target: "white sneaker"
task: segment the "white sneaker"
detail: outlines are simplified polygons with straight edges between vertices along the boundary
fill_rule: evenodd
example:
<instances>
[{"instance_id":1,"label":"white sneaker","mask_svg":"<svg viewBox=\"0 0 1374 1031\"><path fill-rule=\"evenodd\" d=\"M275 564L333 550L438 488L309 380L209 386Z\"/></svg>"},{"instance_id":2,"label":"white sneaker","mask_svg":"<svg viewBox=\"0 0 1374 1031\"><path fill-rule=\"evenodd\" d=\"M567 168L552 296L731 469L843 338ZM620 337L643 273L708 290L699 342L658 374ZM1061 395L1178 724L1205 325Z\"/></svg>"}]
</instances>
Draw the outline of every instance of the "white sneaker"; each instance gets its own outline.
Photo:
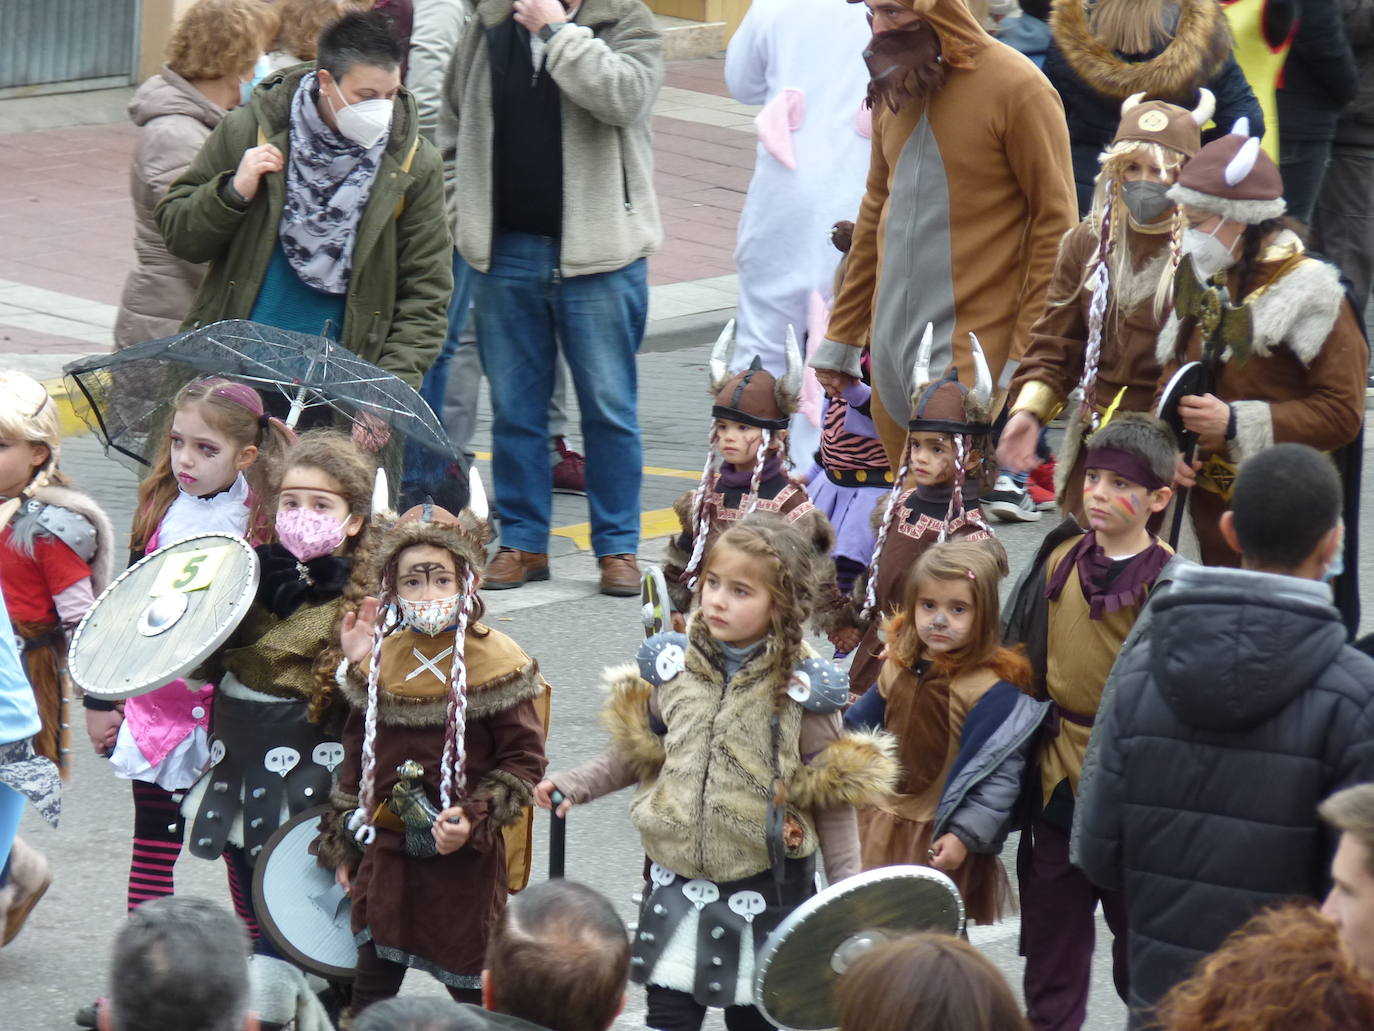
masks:
<instances>
[{"instance_id":1,"label":"white sneaker","mask_svg":"<svg viewBox=\"0 0 1374 1031\"><path fill-rule=\"evenodd\" d=\"M1028 522L1037 521L1042 517L1042 513L1025 489L1018 487L1009 475L1001 474L997 477L992 491L979 502L983 510L1002 521L1013 522Z\"/></svg>"}]
</instances>

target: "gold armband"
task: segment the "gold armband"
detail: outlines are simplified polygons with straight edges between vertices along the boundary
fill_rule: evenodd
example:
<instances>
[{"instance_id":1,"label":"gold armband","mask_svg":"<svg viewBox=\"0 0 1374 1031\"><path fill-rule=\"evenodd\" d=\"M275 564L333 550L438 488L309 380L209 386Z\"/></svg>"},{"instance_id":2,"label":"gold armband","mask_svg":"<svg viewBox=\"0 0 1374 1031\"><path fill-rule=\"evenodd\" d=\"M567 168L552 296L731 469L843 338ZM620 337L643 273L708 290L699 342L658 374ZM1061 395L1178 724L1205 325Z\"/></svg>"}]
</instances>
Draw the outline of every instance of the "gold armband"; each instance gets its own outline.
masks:
<instances>
[{"instance_id":1,"label":"gold armband","mask_svg":"<svg viewBox=\"0 0 1374 1031\"><path fill-rule=\"evenodd\" d=\"M1021 411L1027 411L1038 419L1042 426L1048 425L1064 407L1064 402L1058 399L1055 391L1047 384L1041 381L1031 380L1021 388L1011 409L1012 414Z\"/></svg>"}]
</instances>

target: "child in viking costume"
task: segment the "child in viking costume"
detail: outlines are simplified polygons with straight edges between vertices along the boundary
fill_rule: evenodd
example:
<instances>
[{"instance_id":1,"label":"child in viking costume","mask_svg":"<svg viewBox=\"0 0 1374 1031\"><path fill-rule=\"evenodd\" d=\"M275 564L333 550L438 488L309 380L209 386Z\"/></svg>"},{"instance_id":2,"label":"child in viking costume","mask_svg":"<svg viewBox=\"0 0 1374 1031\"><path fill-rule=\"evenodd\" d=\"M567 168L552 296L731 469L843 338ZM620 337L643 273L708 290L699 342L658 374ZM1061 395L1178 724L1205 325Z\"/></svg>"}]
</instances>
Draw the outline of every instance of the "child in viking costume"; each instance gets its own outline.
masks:
<instances>
[{"instance_id":1,"label":"child in viking costume","mask_svg":"<svg viewBox=\"0 0 1374 1031\"><path fill-rule=\"evenodd\" d=\"M489 530L484 518L467 509L457 517L428 504L411 510L377 537L354 575L349 606L341 621L335 678L349 709L344 731L345 758L333 801L338 813L318 842L320 864L333 867L352 899L352 925L360 948L351 1004L354 1013L399 991L408 966L432 973L457 1000L480 1004L481 975L488 935L504 905L508 887L504 827L519 823L545 768L544 725L538 705L548 689L535 662L508 637L479 623L483 608L477 593Z\"/></svg>"},{"instance_id":2,"label":"child in viking costume","mask_svg":"<svg viewBox=\"0 0 1374 1031\"><path fill-rule=\"evenodd\" d=\"M267 840L284 818L327 801L342 754L339 738L340 717L330 692L319 690L314 669L333 642L341 599L353 569L355 545L371 517L375 462L340 431L322 429L306 432L286 453L276 499L275 529L278 542L257 547L261 573L255 600L229 643L194 673L216 685L210 741L211 766L187 795L181 811L192 821L187 836L191 854L207 859L226 858L235 908L260 952L271 954L271 944L260 935L252 897L252 870Z\"/></svg>"},{"instance_id":3,"label":"child in viking costume","mask_svg":"<svg viewBox=\"0 0 1374 1031\"><path fill-rule=\"evenodd\" d=\"M67 728L66 666L67 634L85 617L95 598L109 583L113 564L114 532L106 515L90 497L74 489L59 468L61 434L58 407L41 384L18 371L0 371L0 587L22 650L23 664L37 702L42 727L33 738L34 751L58 764L66 776Z\"/></svg>"},{"instance_id":4,"label":"child in viking costume","mask_svg":"<svg viewBox=\"0 0 1374 1031\"><path fill-rule=\"evenodd\" d=\"M1184 429L1197 435L1197 462L1178 470L1178 487L1190 487L1188 501L1204 564L1235 566L1240 559L1217 530L1221 513L1227 509L1237 468L1250 456L1276 443L1297 442L1334 454L1346 483L1346 534L1358 524L1358 438L1364 414L1368 348L1336 267L1306 255L1301 238L1283 218L1285 207L1279 170L1242 123L1230 134L1205 146L1185 167L1169 196L1180 205L1189 223L1184 244L1185 258L1176 277L1175 307L1158 338L1162 387L1185 361L1201 360L1214 389L1182 398L1177 409ZM1357 610L1358 596L1352 575L1337 584L1338 603L1349 621ZM1346 568L1355 571L1353 538L1347 537Z\"/></svg>"},{"instance_id":5,"label":"child in viking costume","mask_svg":"<svg viewBox=\"0 0 1374 1031\"><path fill-rule=\"evenodd\" d=\"M690 604L698 576L711 546L724 529L754 510L777 513L803 533L820 553L827 556L834 539L826 518L815 509L804 486L790 478L786 466L786 433L790 416L797 410L802 368L796 338L789 327L786 343L787 371L780 380L764 369L757 355L749 367L731 376L727 370L734 339L734 321L721 332L710 357L711 392L714 400L707 456L698 488L679 497L674 506L682 527L681 534L669 541L663 573L679 625ZM833 577L823 573L823 580L833 581Z\"/></svg>"},{"instance_id":6,"label":"child in viking costume","mask_svg":"<svg viewBox=\"0 0 1374 1031\"><path fill-rule=\"evenodd\" d=\"M896 794L859 814L864 869L897 864L931 865L950 876L958 886L969 918L983 924L1000 920L1010 904L1010 886L999 855L1009 830L1030 743L1048 705L1030 698L1030 666L1024 656L1001 646L998 587L1007 572L1005 551L997 541L947 541L923 553L906 582L901 607L886 624L888 655L878 681L845 715L846 726L885 729L896 737L902 773Z\"/></svg>"},{"instance_id":7,"label":"child in viking costume","mask_svg":"<svg viewBox=\"0 0 1374 1031\"><path fill-rule=\"evenodd\" d=\"M918 348L905 457L890 490L867 571L856 581L849 603L839 612L830 639L841 652L855 651L849 670L850 696L860 697L878 680L884 647L880 635L881 621L899 607L908 573L920 556L931 545L952 538L986 540L994 535L978 504L979 495L996 474L989 441L992 380L977 338L969 335L977 381L971 392L959 382L957 368L934 382L929 375L933 328L929 324ZM906 486L909 474L914 486Z\"/></svg>"},{"instance_id":8,"label":"child in viking costume","mask_svg":"<svg viewBox=\"0 0 1374 1031\"><path fill-rule=\"evenodd\" d=\"M818 848L832 883L860 870L853 807L873 803L891 789L897 773L888 736L843 733L840 711L846 696L844 674L805 645L802 632L816 595L815 553L806 537L772 514L747 515L722 533L705 561L686 635L665 632L643 642L636 666L608 669L609 696L603 718L612 739L607 753L573 770L552 774L536 788L535 799L550 808L555 789L565 796L559 811L637 783L630 813L651 863L633 947L631 979L647 986L649 1028L699 1029L707 1007L723 1007L729 1029L771 1027L752 1006L754 957L770 930L812 893Z\"/></svg>"},{"instance_id":9,"label":"child in viking costume","mask_svg":"<svg viewBox=\"0 0 1374 1031\"><path fill-rule=\"evenodd\" d=\"M1050 702L1042 734L1034 749L1017 862L1022 918L1021 950L1026 959L1024 988L1030 1022L1035 1029L1078 1029L1085 1016L1094 940L1094 914L1099 902L1114 937L1113 960L1117 992L1126 998L1125 907L1121 894L1097 889L1068 859L1075 797L1089 739L1108 674L1149 593L1174 554L1147 529L1151 516L1167 508L1177 448L1173 433L1159 419L1140 413L1118 413L1087 441L1083 492L1088 531L1070 515L1049 535L1014 590L1005 615L1005 643L1024 643L1029 656L1035 696Z\"/></svg>"},{"instance_id":10,"label":"child in viking costume","mask_svg":"<svg viewBox=\"0 0 1374 1031\"><path fill-rule=\"evenodd\" d=\"M1042 316L1032 329L1031 342L1010 384L1011 413L997 446L1002 464L1019 470L1035 464L1034 448L1041 431L1066 405L1071 408L1056 467L1055 491L1063 512L1081 518L1082 442L1111 411L1149 411L1153 406L1159 372L1154 345L1172 299L1173 273L1181 258L1185 221L1166 193L1185 161L1200 149L1199 127L1211 117L1215 101L1206 89L1197 108L1191 112L1160 101L1143 101L1141 93L1126 99L1115 139L1101 157L1091 213L1064 237Z\"/></svg>"},{"instance_id":11,"label":"child in viking costume","mask_svg":"<svg viewBox=\"0 0 1374 1031\"><path fill-rule=\"evenodd\" d=\"M283 423L266 415L261 397L250 387L217 377L192 381L175 396L167 436L150 473L141 484L131 540L134 560L179 539L211 532L228 532L261 543L270 533L271 491L286 449L295 438ZM88 736L98 752L109 755L115 774L131 782L134 802L134 826L127 906L130 911L145 901L174 893L173 869L183 844L184 827L175 793L189 790L209 762L209 730L214 686L178 679L152 692L117 704L89 696L84 698Z\"/></svg>"}]
</instances>

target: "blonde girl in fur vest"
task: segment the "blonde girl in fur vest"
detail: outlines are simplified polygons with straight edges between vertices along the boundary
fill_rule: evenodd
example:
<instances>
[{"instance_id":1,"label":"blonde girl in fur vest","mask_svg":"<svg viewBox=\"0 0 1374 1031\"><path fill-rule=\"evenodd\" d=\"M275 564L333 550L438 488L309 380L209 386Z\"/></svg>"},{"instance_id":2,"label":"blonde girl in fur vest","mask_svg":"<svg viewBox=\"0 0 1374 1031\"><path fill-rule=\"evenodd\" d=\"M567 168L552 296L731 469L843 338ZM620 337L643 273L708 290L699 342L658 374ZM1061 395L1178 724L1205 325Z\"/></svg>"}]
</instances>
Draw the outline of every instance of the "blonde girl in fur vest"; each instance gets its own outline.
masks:
<instances>
[{"instance_id":1,"label":"blonde girl in fur vest","mask_svg":"<svg viewBox=\"0 0 1374 1031\"><path fill-rule=\"evenodd\" d=\"M668 1031L700 1028L707 1007L722 1007L731 1030L770 1027L751 1003L755 950L770 930L813 891L817 850L831 883L860 871L855 807L873 803L891 789L897 773L886 734L846 734L841 723L848 678L804 643L802 633L816 596L816 554L808 539L776 515L754 512L723 531L706 556L686 634L660 633L641 646L637 664L607 671L609 697L602 717L611 739L607 752L571 771L552 774L535 788L536 802L548 809L555 789L565 796L559 812L634 784L637 789L629 811L651 863L632 958L632 979L648 988L647 1026Z\"/></svg>"},{"instance_id":2,"label":"blonde girl in fur vest","mask_svg":"<svg viewBox=\"0 0 1374 1031\"><path fill-rule=\"evenodd\" d=\"M1005 551L997 540L941 542L923 554L908 579L899 611L886 624L888 655L877 683L845 714L847 727L883 729L896 736L902 772L897 792L859 815L864 869L897 864L926 864L948 874L960 888L969 918L984 924L1001 919L1010 902L1010 883L998 856L1010 826L1028 748L1048 706L1030 697L1031 670L1026 657L1001 646L997 587L1007 572Z\"/></svg>"}]
</instances>

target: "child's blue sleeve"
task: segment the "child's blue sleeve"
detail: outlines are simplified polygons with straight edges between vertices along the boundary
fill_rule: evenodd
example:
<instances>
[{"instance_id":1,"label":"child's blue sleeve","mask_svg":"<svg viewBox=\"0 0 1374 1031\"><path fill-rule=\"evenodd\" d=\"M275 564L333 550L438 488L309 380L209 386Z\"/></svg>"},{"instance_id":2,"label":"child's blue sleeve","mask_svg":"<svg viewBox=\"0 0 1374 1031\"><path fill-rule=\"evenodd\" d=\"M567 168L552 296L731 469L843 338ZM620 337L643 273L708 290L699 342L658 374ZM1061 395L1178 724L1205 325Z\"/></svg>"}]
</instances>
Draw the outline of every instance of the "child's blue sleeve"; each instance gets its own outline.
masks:
<instances>
[{"instance_id":1,"label":"child's blue sleeve","mask_svg":"<svg viewBox=\"0 0 1374 1031\"><path fill-rule=\"evenodd\" d=\"M882 730L885 723L885 700L879 691L878 687L875 683L862 697L849 708L844 717L844 725L847 730Z\"/></svg>"}]
</instances>

